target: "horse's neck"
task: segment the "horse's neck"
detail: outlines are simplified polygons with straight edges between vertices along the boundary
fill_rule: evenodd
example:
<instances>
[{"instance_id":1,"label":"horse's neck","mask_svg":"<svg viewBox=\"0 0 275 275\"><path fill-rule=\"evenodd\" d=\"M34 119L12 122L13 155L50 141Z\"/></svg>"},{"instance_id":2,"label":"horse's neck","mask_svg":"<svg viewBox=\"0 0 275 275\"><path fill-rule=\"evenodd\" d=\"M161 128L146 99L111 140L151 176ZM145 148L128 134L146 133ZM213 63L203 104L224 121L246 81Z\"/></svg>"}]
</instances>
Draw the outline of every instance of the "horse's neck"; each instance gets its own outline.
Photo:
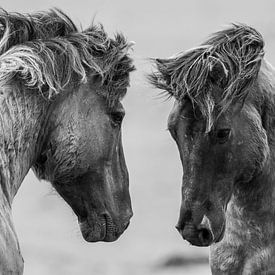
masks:
<instances>
[{"instance_id":1,"label":"horse's neck","mask_svg":"<svg viewBox=\"0 0 275 275\"><path fill-rule=\"evenodd\" d=\"M41 128L43 117L45 116L46 104L47 101L37 94L37 91L33 91L12 87L2 90L2 95L0 98L0 139L1 143L0 150L0 180L2 191L10 205L25 176L29 170L35 157L37 147L37 143Z\"/></svg>"},{"instance_id":2,"label":"horse's neck","mask_svg":"<svg viewBox=\"0 0 275 275\"><path fill-rule=\"evenodd\" d=\"M11 207L12 201L24 178L32 165L38 150L38 140L42 129L46 114L46 109L49 105L46 100L35 91L11 87L0 90L0 217L0 274L22 274L23 270L23 261L20 252L17 238L12 219Z\"/></svg>"},{"instance_id":3,"label":"horse's neck","mask_svg":"<svg viewBox=\"0 0 275 275\"><path fill-rule=\"evenodd\" d=\"M263 170L261 174L254 177L252 181L247 183L240 183L235 186L235 190L229 202L226 212L226 228L224 238L219 242L211 246L211 250L210 257L212 273L215 274L267 274L268 271L275 268L275 168L275 146L270 142L270 158ZM262 78L261 83L263 90L268 93L270 97L275 96L275 70L269 63L263 60L259 77Z\"/></svg>"},{"instance_id":4,"label":"horse's neck","mask_svg":"<svg viewBox=\"0 0 275 275\"><path fill-rule=\"evenodd\" d=\"M235 185L233 194L228 205L226 213L226 229L224 243L233 244L233 246L238 247L246 254L250 252L255 254L255 247L263 249L267 248L270 244L274 248L275 236L275 159L275 146L273 142L270 138L270 157L260 174L255 176L249 183L239 183ZM271 97L275 94L275 72L272 66L267 61L263 60L260 75L263 79L261 83L267 85L262 87Z\"/></svg>"},{"instance_id":5,"label":"horse's neck","mask_svg":"<svg viewBox=\"0 0 275 275\"><path fill-rule=\"evenodd\" d=\"M275 145L272 137L270 140L270 157L261 174L254 177L250 183L240 183L235 186L235 190L228 206L226 213L227 217L228 227L232 229L232 232L239 228L240 230L240 224L245 230L247 227L247 231L242 229L244 233L244 239L249 236L245 232L254 232L256 235L257 230L262 229L262 232L265 232L265 239L274 239L275 217L275 169L274 171L275 163ZM259 76L262 90L268 94L268 98L270 98L270 103L274 104L275 100L275 68L263 58ZM261 238L260 234L257 235ZM273 116L270 113L269 116Z\"/></svg>"},{"instance_id":6,"label":"horse's neck","mask_svg":"<svg viewBox=\"0 0 275 275\"><path fill-rule=\"evenodd\" d=\"M226 213L226 229L224 237L222 241L216 244L211 246L211 266L213 274L262 274L263 271L268 271L275 267L275 188L275 179L274 166L255 177L250 183L240 183L230 201Z\"/></svg>"}]
</instances>

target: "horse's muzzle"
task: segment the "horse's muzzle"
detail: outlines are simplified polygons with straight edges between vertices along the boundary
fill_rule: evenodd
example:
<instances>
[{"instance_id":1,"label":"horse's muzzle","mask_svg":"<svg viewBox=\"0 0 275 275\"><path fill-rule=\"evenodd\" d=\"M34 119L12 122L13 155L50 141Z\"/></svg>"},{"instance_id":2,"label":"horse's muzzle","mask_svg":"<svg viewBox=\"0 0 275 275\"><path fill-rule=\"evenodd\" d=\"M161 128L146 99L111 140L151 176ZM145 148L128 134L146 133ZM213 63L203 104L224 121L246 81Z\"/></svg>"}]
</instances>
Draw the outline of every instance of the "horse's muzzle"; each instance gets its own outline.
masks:
<instances>
[{"instance_id":1,"label":"horse's muzzle","mask_svg":"<svg viewBox=\"0 0 275 275\"><path fill-rule=\"evenodd\" d=\"M82 235L84 239L88 242L99 242L97 241L111 242L116 241L125 230L126 230L130 223L130 217L124 222L117 224L115 223L109 214L103 214L96 220L98 221L92 221L88 218L87 218L83 220L79 220L79 223Z\"/></svg>"},{"instance_id":2,"label":"horse's muzzle","mask_svg":"<svg viewBox=\"0 0 275 275\"><path fill-rule=\"evenodd\" d=\"M207 219L205 215L202 221L199 225L196 225L192 223L178 223L178 225L176 225L177 230L178 230L182 237L193 245L198 246L209 246L222 240L223 237L225 232L225 222L220 226L219 226L214 232L209 220Z\"/></svg>"},{"instance_id":3,"label":"horse's muzzle","mask_svg":"<svg viewBox=\"0 0 275 275\"><path fill-rule=\"evenodd\" d=\"M186 224L183 228L178 226L178 224L176 227L182 237L193 245L198 246L208 246L212 244L214 240L214 236L211 230L205 226L202 225L196 226L192 224Z\"/></svg>"}]
</instances>

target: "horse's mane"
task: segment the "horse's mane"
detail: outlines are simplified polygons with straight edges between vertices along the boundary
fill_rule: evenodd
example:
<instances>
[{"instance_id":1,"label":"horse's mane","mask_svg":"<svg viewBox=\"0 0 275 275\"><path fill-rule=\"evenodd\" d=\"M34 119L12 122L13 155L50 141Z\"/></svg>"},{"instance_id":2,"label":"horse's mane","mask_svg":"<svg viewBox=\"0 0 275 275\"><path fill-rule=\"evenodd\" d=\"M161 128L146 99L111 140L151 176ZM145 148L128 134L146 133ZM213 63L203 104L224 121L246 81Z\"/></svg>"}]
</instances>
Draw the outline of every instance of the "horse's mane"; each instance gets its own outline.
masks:
<instances>
[{"instance_id":1,"label":"horse's mane","mask_svg":"<svg viewBox=\"0 0 275 275\"><path fill-rule=\"evenodd\" d=\"M235 99L241 100L245 99L249 91L248 87L250 87L257 78L264 52L263 50L264 42L261 34L254 29L246 25L240 24L233 24L231 28L215 33L207 40L198 47L168 59L155 59L158 71L149 75L149 80L154 86L167 92L169 96L173 96L178 100L182 100L187 97L194 103L198 105L203 115L208 121L208 131L212 127L213 121L212 114L215 106L219 105L219 113L224 112ZM218 100L212 93L214 85L218 85L222 90Z\"/></svg>"},{"instance_id":2,"label":"horse's mane","mask_svg":"<svg viewBox=\"0 0 275 275\"><path fill-rule=\"evenodd\" d=\"M6 85L12 81L15 76L19 77L27 87L39 89L45 95L49 98L63 90L70 83L78 84L87 81L87 71L95 75L100 76L104 87L101 92L111 101L124 95L126 88L129 84L129 72L133 71L132 59L127 54L128 50L131 46L122 34L116 34L114 39L109 38L102 25L93 25L83 31L79 31L69 17L59 10L55 9L47 12L42 12L29 15L30 14L9 13L3 10L0 13L0 86Z\"/></svg>"}]
</instances>

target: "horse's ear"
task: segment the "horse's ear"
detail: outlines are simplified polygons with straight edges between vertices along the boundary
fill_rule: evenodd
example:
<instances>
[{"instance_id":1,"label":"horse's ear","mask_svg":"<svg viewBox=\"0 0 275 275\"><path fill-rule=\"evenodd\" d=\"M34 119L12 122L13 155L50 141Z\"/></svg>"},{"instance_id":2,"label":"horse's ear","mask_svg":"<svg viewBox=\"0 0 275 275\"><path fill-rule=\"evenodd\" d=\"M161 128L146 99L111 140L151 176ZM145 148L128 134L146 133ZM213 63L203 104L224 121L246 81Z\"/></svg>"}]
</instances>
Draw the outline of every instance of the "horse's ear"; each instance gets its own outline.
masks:
<instances>
[{"instance_id":1,"label":"horse's ear","mask_svg":"<svg viewBox=\"0 0 275 275\"><path fill-rule=\"evenodd\" d=\"M152 59L157 69L156 72L154 72L148 75L148 80L153 86L157 88L168 92L169 94L171 91L171 86L172 76L171 71L169 68L169 64L170 60L168 59L163 59L155 58L157 59Z\"/></svg>"},{"instance_id":2,"label":"horse's ear","mask_svg":"<svg viewBox=\"0 0 275 275\"><path fill-rule=\"evenodd\" d=\"M160 72L164 81L166 82L167 86L170 86L171 80L171 74L169 72L168 67L169 59L162 59L156 58L155 61L158 71Z\"/></svg>"},{"instance_id":3,"label":"horse's ear","mask_svg":"<svg viewBox=\"0 0 275 275\"><path fill-rule=\"evenodd\" d=\"M209 71L208 76L211 82L216 85L222 88L224 88L226 84L228 75L228 71L224 65L221 61L215 59L214 61L209 64Z\"/></svg>"}]
</instances>

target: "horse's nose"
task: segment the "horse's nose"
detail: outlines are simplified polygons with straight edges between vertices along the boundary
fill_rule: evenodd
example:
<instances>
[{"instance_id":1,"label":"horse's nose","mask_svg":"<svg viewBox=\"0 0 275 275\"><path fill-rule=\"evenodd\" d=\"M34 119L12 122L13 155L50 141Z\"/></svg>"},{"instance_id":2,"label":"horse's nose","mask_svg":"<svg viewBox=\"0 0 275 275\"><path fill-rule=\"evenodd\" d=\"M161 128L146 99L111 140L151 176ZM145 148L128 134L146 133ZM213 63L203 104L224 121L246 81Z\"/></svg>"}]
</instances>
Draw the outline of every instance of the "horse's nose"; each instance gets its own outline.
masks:
<instances>
[{"instance_id":1,"label":"horse's nose","mask_svg":"<svg viewBox=\"0 0 275 275\"><path fill-rule=\"evenodd\" d=\"M208 246L212 244L214 240L214 236L210 227L210 225L207 218L203 218L202 222L198 225L196 225L193 223L188 223L182 224L184 223L179 223L176 225L176 229L178 230L182 237L193 245L200 246Z\"/></svg>"}]
</instances>

